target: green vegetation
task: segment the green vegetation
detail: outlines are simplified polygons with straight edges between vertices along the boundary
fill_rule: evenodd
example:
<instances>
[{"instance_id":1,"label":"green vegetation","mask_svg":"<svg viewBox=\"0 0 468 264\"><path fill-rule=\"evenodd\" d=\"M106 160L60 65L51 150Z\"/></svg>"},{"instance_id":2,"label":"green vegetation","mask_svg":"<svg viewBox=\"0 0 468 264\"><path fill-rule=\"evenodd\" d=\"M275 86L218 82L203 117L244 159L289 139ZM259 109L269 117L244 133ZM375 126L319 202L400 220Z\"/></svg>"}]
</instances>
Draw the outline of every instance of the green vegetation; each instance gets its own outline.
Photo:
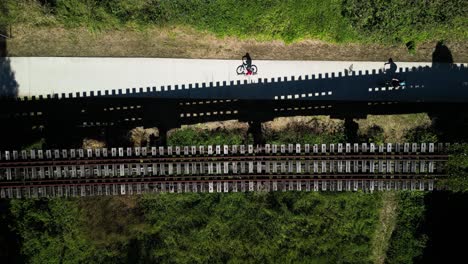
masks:
<instances>
[{"instance_id":1,"label":"green vegetation","mask_svg":"<svg viewBox=\"0 0 468 264\"><path fill-rule=\"evenodd\" d=\"M279 118L274 121L263 123L262 133L267 144L282 144L297 143L302 144L341 143L346 141L343 121L321 116L316 117L301 117L298 119ZM381 144L388 142L415 142L419 143L426 142L438 142L438 136L435 130L431 126L430 120L427 114L407 114L404 115L370 116L366 119L356 120L359 124L359 141ZM197 125L185 127L171 131L168 136L168 145L194 145L253 144L252 135L239 123L237 127L217 129L211 129Z\"/></svg>"},{"instance_id":2,"label":"green vegetation","mask_svg":"<svg viewBox=\"0 0 468 264\"><path fill-rule=\"evenodd\" d=\"M249 137L245 132L240 129L224 130L225 129L217 130L212 130L204 129L193 127L187 127L175 130L171 132L168 136L168 145L180 146L201 145L221 145L225 144L229 145L252 144L253 140L251 136Z\"/></svg>"},{"instance_id":3,"label":"green vegetation","mask_svg":"<svg viewBox=\"0 0 468 264\"><path fill-rule=\"evenodd\" d=\"M332 42L346 42L367 41L387 43L394 42L405 43L412 52L417 42L442 39L466 39L468 35L466 31L468 20L466 13L468 6L467 2L462 0L447 1L441 0L408 2L403 0L383 1L337 0L299 0L295 1L269 0L246 1L241 3L233 0L208 1L204 0L45 0L38 1L22 0L6 0L6 6L9 12L0 22L15 24L27 24L37 26L55 26L78 27L83 26L99 30L113 29L122 27L143 28L150 26L174 26L182 25L212 32L220 36L234 36L264 40L279 39L289 42L305 39L319 39Z\"/></svg>"},{"instance_id":4,"label":"green vegetation","mask_svg":"<svg viewBox=\"0 0 468 264\"><path fill-rule=\"evenodd\" d=\"M412 129L407 131L405 135L405 140L406 142L427 143L434 143L438 142L438 137L436 133L433 128L426 126L419 126L421 127L416 127Z\"/></svg>"},{"instance_id":5,"label":"green vegetation","mask_svg":"<svg viewBox=\"0 0 468 264\"><path fill-rule=\"evenodd\" d=\"M418 133L422 133L426 136L430 131L432 134L431 119L426 113L420 113L418 114L383 115L370 115L365 119L356 120L359 125L359 134L362 141L367 141L376 143L391 142L414 142L422 142L421 137ZM432 140L428 135L423 138Z\"/></svg>"},{"instance_id":6,"label":"green vegetation","mask_svg":"<svg viewBox=\"0 0 468 264\"><path fill-rule=\"evenodd\" d=\"M394 231L392 235L387 253L386 263L413 263L415 259L420 258L426 245L427 235L421 232L421 229L424 224L425 208L424 197L425 199L425 193L419 192L411 192L400 192L398 196L397 221Z\"/></svg>"},{"instance_id":7,"label":"green vegetation","mask_svg":"<svg viewBox=\"0 0 468 264\"><path fill-rule=\"evenodd\" d=\"M264 123L262 129L262 133L267 144L287 144L291 143L308 144L333 143L340 143L345 141L344 129L341 121L320 117L304 117L303 120L280 120ZM230 145L253 144L253 138L252 134L245 125L239 123L233 127L212 129L207 127L195 125L173 130L168 135L168 145L221 145L225 144Z\"/></svg>"},{"instance_id":8,"label":"green vegetation","mask_svg":"<svg viewBox=\"0 0 468 264\"><path fill-rule=\"evenodd\" d=\"M380 1L342 0L342 13L360 33L368 34L373 41L387 41L402 42L406 44L409 51L414 52L415 41L419 42L424 40L437 38L441 39L448 38L461 38L466 39L468 35L466 28L468 25L468 19L467 15L468 5L467 1L461 0L456 0L446 1L442 0L422 1L408 1L402 0Z\"/></svg>"},{"instance_id":9,"label":"green vegetation","mask_svg":"<svg viewBox=\"0 0 468 264\"><path fill-rule=\"evenodd\" d=\"M446 168L448 172L448 178L440 181L438 185L444 186L453 191L468 192L468 144L464 144L457 144L450 147L449 154L450 152L449 159L446 165Z\"/></svg>"},{"instance_id":10,"label":"green vegetation","mask_svg":"<svg viewBox=\"0 0 468 264\"><path fill-rule=\"evenodd\" d=\"M154 250L153 260L157 262L167 262L171 260L184 263L196 262L213 263L225 262L229 260L234 262L275 263L314 261L319 262L328 261L332 262L361 263L369 262L370 242L377 219L377 211L379 204L378 194L328 194L287 192L289 193L261 193L218 195L205 195L191 194L184 197L169 195L143 197L142 203L147 221L151 224L160 247ZM355 210L360 207L364 210Z\"/></svg>"},{"instance_id":11,"label":"green vegetation","mask_svg":"<svg viewBox=\"0 0 468 264\"><path fill-rule=\"evenodd\" d=\"M371 243L376 227L381 200L380 194L350 193L335 193L278 192L274 193L187 194L165 194L147 195L137 198L119 198L85 199L13 200L10 209L15 219L14 226L21 238L21 251L30 263L42 263L46 259L51 263L218 263L230 261L234 262L269 263L301 262L334 263L371 263Z\"/></svg>"},{"instance_id":12,"label":"green vegetation","mask_svg":"<svg viewBox=\"0 0 468 264\"><path fill-rule=\"evenodd\" d=\"M93 256L92 246L86 240L83 234L78 227L81 219L79 208L75 202L63 199L53 199L49 200L12 200L10 209L12 215L15 219L14 228L21 238L21 253L25 256L29 263L44 263L44 260L48 260L48 263L84 263Z\"/></svg>"},{"instance_id":13,"label":"green vegetation","mask_svg":"<svg viewBox=\"0 0 468 264\"><path fill-rule=\"evenodd\" d=\"M379 215L379 222L375 231L375 234L372 245L373 253L373 262L377 264L384 263L389 245L391 236L395 228L396 223L397 219L397 211L396 209L398 205L398 193L391 191L382 193L382 204Z\"/></svg>"},{"instance_id":14,"label":"green vegetation","mask_svg":"<svg viewBox=\"0 0 468 264\"><path fill-rule=\"evenodd\" d=\"M446 252L461 256L463 244L456 246L459 240L449 239L453 236L463 238L462 234L454 233L465 225L466 195L445 192L429 193L417 192L361 193L274 192L270 193L238 193L216 194L197 193L177 194L147 194L142 196L59 199L41 199L0 201L1 212L9 218L1 217L0 248L7 248L13 251L0 251L11 259L23 259L28 263L85 263L224 263L228 262L275 263L427 263L428 257L446 258ZM19 241L21 256L14 256L15 239ZM436 241L445 241L437 246Z\"/></svg>"},{"instance_id":15,"label":"green vegetation","mask_svg":"<svg viewBox=\"0 0 468 264\"><path fill-rule=\"evenodd\" d=\"M29 145L23 147L23 150L29 150L38 149L42 149L44 146L46 142L44 138L42 138L34 142Z\"/></svg>"},{"instance_id":16,"label":"green vegetation","mask_svg":"<svg viewBox=\"0 0 468 264\"><path fill-rule=\"evenodd\" d=\"M300 122L292 122L287 124L284 128L277 130L270 129L264 131L266 142L270 144L282 144L297 143L301 144L340 143L345 142L344 128L341 123L337 125L333 122L317 119L319 118L314 117L306 123Z\"/></svg>"}]
</instances>

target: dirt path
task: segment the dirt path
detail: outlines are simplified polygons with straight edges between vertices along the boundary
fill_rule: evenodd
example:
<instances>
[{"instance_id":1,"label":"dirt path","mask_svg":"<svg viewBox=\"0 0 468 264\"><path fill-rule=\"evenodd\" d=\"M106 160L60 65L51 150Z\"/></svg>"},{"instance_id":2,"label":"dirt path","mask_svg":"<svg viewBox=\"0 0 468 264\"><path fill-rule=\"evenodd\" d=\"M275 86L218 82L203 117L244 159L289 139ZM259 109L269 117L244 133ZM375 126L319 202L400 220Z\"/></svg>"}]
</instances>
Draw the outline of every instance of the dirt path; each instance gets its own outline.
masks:
<instances>
[{"instance_id":1,"label":"dirt path","mask_svg":"<svg viewBox=\"0 0 468 264\"><path fill-rule=\"evenodd\" d=\"M311 40L306 40L288 45L280 41L263 41L245 40L232 37L219 38L211 34L181 27L173 28L155 28L142 31L130 30L110 31L94 33L85 28L71 29L44 27L14 26L13 31L13 38L8 41L8 49L10 56L82 56L129 57L194 58L239 59L241 55L248 51L255 59L300 60L342 60L365 61L385 61L388 57L392 57L399 61L431 61L435 43L425 43L418 46L414 54L409 53L404 45L393 45L385 46L373 44L334 44ZM468 43L460 42L446 42L456 62L468 62Z\"/></svg>"},{"instance_id":2,"label":"dirt path","mask_svg":"<svg viewBox=\"0 0 468 264\"><path fill-rule=\"evenodd\" d=\"M386 253L392 233L395 227L397 215L396 209L398 204L397 197L397 193L393 192L383 192L382 197L383 203L379 218L379 224L377 227L374 239L372 245L373 250L372 255L375 264L380 264L385 263Z\"/></svg>"}]
</instances>

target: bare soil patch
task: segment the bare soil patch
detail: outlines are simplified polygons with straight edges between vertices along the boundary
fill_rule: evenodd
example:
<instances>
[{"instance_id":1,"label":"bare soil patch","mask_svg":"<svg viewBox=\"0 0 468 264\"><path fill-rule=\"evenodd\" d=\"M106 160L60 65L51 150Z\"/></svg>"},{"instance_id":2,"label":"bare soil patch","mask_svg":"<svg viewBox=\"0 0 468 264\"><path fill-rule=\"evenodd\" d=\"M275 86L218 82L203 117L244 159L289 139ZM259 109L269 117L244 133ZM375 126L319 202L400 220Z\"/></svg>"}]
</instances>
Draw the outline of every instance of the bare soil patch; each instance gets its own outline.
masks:
<instances>
[{"instance_id":1,"label":"bare soil patch","mask_svg":"<svg viewBox=\"0 0 468 264\"><path fill-rule=\"evenodd\" d=\"M191 125L185 125L181 127L184 128L204 129L212 131L217 130L238 130L238 129L247 131L248 127L248 124L244 122L240 122L236 120L229 120L225 121L220 121L203 123Z\"/></svg>"},{"instance_id":2,"label":"bare soil patch","mask_svg":"<svg viewBox=\"0 0 468 264\"><path fill-rule=\"evenodd\" d=\"M370 127L377 126L383 129L383 136L384 142L400 142L404 141L405 134L410 130L419 127L428 127L431 125L431 121L428 115L424 113L419 114L413 114L391 115L370 115L365 119L360 119L355 121L359 124L359 134L366 135Z\"/></svg>"},{"instance_id":3,"label":"bare soil patch","mask_svg":"<svg viewBox=\"0 0 468 264\"><path fill-rule=\"evenodd\" d=\"M275 118L273 121L267 122L263 125L263 128L270 131L282 131L288 128L292 127L301 126L305 128L309 128L311 131L315 131L317 133L333 133L340 130L343 125L343 120L333 119L327 116L296 116L294 117L285 117Z\"/></svg>"},{"instance_id":4,"label":"bare soil patch","mask_svg":"<svg viewBox=\"0 0 468 264\"><path fill-rule=\"evenodd\" d=\"M78 199L79 206L82 212L85 216L86 224L86 234L94 241L98 244L107 245L119 241L125 241L135 236L135 230L141 226L143 221L143 214L137 206L138 197L134 196L123 196L121 197L89 197L85 199Z\"/></svg>"},{"instance_id":5,"label":"bare soil patch","mask_svg":"<svg viewBox=\"0 0 468 264\"><path fill-rule=\"evenodd\" d=\"M405 45L351 44L336 44L313 40L306 40L287 45L281 41L258 41L250 39L241 39L233 37L219 37L206 32L202 32L186 27L170 27L164 28L156 27L138 31L133 29L111 30L100 32L92 32L86 28L38 27L23 25L18 25L13 28L13 38L8 40L8 55L13 56L65 56L88 57L142 57L216 59L238 59L248 51L255 59L274 60L342 60L365 61L385 61L388 57L392 57L399 61L431 61L434 48L436 43L429 42L418 45L414 54L410 54ZM468 62L468 42L449 42L445 43L450 49L454 58L455 62Z\"/></svg>"},{"instance_id":6,"label":"bare soil patch","mask_svg":"<svg viewBox=\"0 0 468 264\"><path fill-rule=\"evenodd\" d=\"M383 204L380 210L379 219L379 223L376 229L375 234L372 245L373 251L372 256L375 264L381 264L385 263L386 253L392 233L395 228L397 216L396 210L398 205L397 197L395 192L383 192L382 197Z\"/></svg>"},{"instance_id":7,"label":"bare soil patch","mask_svg":"<svg viewBox=\"0 0 468 264\"><path fill-rule=\"evenodd\" d=\"M87 149L92 149L103 148L107 145L106 144L105 142L101 140L85 138L83 141L82 148Z\"/></svg>"}]
</instances>

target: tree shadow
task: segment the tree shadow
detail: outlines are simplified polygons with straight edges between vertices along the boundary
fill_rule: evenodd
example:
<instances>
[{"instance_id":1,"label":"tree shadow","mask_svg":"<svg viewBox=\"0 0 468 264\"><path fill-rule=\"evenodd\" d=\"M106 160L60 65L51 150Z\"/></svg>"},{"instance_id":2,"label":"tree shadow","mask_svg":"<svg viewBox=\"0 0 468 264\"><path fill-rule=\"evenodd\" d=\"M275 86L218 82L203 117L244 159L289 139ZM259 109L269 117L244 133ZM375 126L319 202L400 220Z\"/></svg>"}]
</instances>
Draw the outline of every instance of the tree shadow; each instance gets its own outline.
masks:
<instances>
[{"instance_id":1,"label":"tree shadow","mask_svg":"<svg viewBox=\"0 0 468 264\"><path fill-rule=\"evenodd\" d=\"M21 238L14 228L12 228L16 223L10 209L11 205L10 204L11 201L4 199L0 199L0 257L4 263L23 263L26 261L21 254Z\"/></svg>"},{"instance_id":2,"label":"tree shadow","mask_svg":"<svg viewBox=\"0 0 468 264\"><path fill-rule=\"evenodd\" d=\"M13 98L18 96L18 84L15 79L15 75L11 68L10 62L9 58L5 57L0 57L0 97L4 97Z\"/></svg>"},{"instance_id":3,"label":"tree shadow","mask_svg":"<svg viewBox=\"0 0 468 264\"><path fill-rule=\"evenodd\" d=\"M450 68L454 61L453 58L452 54L450 50L444 43L442 40L437 42L435 49L432 54L432 67L437 69Z\"/></svg>"},{"instance_id":4,"label":"tree shadow","mask_svg":"<svg viewBox=\"0 0 468 264\"><path fill-rule=\"evenodd\" d=\"M431 127L431 131L436 134L440 142L456 142L460 143L468 141L468 137L466 133L468 126L468 114L464 111L458 111L454 108L452 111L448 111L443 113L432 113L429 115L432 121Z\"/></svg>"},{"instance_id":5,"label":"tree shadow","mask_svg":"<svg viewBox=\"0 0 468 264\"><path fill-rule=\"evenodd\" d=\"M406 131L405 132L404 136L405 142L425 143L432 142L438 142L438 136L433 126L422 125L422 126L415 127Z\"/></svg>"},{"instance_id":6,"label":"tree shadow","mask_svg":"<svg viewBox=\"0 0 468 264\"><path fill-rule=\"evenodd\" d=\"M381 144L385 143L385 137L383 128L375 124L371 126L363 133L364 134L359 135L359 141L361 142L365 142Z\"/></svg>"},{"instance_id":7,"label":"tree shadow","mask_svg":"<svg viewBox=\"0 0 468 264\"><path fill-rule=\"evenodd\" d=\"M417 259L414 263L458 263L460 259L465 258L466 244L462 242L468 235L466 225L468 218L466 213L468 210L468 193L457 193L445 191L442 192L436 191L425 195L425 202L426 207L424 232L427 236L428 240L421 259Z\"/></svg>"}]
</instances>

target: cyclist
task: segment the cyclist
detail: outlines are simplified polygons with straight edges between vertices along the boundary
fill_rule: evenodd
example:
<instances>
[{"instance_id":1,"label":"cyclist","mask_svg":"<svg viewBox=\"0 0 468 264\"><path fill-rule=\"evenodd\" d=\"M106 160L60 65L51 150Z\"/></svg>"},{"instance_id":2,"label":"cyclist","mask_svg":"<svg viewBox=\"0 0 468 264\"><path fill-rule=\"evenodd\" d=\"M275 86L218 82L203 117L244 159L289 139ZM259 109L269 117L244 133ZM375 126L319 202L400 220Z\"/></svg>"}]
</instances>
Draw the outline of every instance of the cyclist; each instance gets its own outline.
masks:
<instances>
[{"instance_id":1,"label":"cyclist","mask_svg":"<svg viewBox=\"0 0 468 264\"><path fill-rule=\"evenodd\" d=\"M245 61L247 72L247 75L251 75L252 73L251 69L252 61L251 57L250 57L249 53L247 53L242 57L242 61L246 60Z\"/></svg>"},{"instance_id":2,"label":"cyclist","mask_svg":"<svg viewBox=\"0 0 468 264\"><path fill-rule=\"evenodd\" d=\"M386 70L385 71L385 72L387 76L390 80L389 82L393 87L397 87L401 85L405 85L405 82L399 79L396 74L397 66L394 62L392 58L390 58L389 57L388 62L384 63L384 68L388 63L390 66L390 68Z\"/></svg>"}]
</instances>

